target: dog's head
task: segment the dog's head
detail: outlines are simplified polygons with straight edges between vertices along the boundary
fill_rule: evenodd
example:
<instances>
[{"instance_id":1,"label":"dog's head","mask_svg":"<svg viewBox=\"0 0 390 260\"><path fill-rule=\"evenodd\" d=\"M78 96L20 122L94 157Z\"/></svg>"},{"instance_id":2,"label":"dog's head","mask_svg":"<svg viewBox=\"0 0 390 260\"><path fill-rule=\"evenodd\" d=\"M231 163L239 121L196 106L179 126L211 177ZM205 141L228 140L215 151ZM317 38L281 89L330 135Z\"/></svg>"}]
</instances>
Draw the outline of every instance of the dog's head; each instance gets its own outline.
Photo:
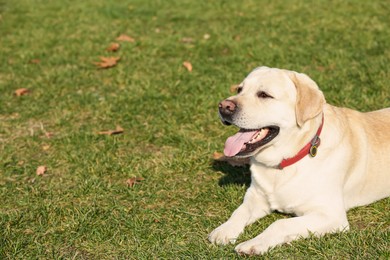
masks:
<instances>
[{"instance_id":1,"label":"dog's head","mask_svg":"<svg viewBox=\"0 0 390 260\"><path fill-rule=\"evenodd\" d=\"M289 139L296 138L291 134L302 132L307 122L321 114L325 100L323 95L314 81L310 79L307 75L290 71L265 67L261 67L252 71L237 88L237 94L224 100L219 103L219 114L222 122L226 125L234 125L240 128L237 134L228 138L225 144L224 154L227 156L247 157L256 155L267 148L285 142L288 146Z\"/></svg>"}]
</instances>

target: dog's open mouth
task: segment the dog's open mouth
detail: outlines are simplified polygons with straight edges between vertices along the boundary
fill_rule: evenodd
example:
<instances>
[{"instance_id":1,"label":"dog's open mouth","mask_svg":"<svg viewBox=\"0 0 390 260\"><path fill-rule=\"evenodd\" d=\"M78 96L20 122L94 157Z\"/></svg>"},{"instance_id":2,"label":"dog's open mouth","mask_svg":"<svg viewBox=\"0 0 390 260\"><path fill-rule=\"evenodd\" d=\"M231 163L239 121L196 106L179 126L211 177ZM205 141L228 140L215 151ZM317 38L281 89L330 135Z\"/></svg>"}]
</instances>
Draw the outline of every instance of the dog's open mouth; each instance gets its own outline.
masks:
<instances>
[{"instance_id":1,"label":"dog's open mouth","mask_svg":"<svg viewBox=\"0 0 390 260\"><path fill-rule=\"evenodd\" d=\"M226 141L224 151L225 156L231 157L236 156L245 156L253 152L262 146L268 143L272 140L278 135L279 131L279 127L275 126L271 126L255 130L240 129L238 133L230 137Z\"/></svg>"}]
</instances>

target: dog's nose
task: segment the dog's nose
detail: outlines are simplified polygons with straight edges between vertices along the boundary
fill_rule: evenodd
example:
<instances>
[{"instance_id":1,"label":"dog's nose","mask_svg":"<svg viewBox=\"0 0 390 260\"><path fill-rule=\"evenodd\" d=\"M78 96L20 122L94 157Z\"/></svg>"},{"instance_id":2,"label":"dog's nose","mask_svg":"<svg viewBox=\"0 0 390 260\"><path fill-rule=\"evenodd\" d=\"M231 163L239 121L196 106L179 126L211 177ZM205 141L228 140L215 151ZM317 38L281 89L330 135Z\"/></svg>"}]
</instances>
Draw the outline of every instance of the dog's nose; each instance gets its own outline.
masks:
<instances>
[{"instance_id":1,"label":"dog's nose","mask_svg":"<svg viewBox=\"0 0 390 260\"><path fill-rule=\"evenodd\" d=\"M221 114L222 115L226 115L228 116L233 114L237 108L237 104L230 100L223 100L223 101L219 103L219 110Z\"/></svg>"}]
</instances>

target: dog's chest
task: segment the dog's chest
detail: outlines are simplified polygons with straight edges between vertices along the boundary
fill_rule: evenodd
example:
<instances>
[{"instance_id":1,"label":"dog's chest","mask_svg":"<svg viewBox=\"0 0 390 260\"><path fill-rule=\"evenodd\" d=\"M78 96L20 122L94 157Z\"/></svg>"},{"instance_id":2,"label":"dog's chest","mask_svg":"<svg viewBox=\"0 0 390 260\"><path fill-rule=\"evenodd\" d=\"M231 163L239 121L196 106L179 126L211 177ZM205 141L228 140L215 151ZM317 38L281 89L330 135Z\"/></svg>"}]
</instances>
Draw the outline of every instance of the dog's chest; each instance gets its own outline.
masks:
<instances>
[{"instance_id":1,"label":"dog's chest","mask_svg":"<svg viewBox=\"0 0 390 260\"><path fill-rule=\"evenodd\" d=\"M274 174L260 173L257 174L252 168L252 183L259 192L260 194L264 196L268 203L271 210L276 211L298 215L301 215L304 210L304 204L308 199L308 194L305 194L305 187L301 187L302 184L295 178L293 176L283 175L279 173L275 175Z\"/></svg>"},{"instance_id":2,"label":"dog's chest","mask_svg":"<svg viewBox=\"0 0 390 260\"><path fill-rule=\"evenodd\" d=\"M298 206L295 201L290 199L291 197L287 196L286 193L278 192L272 192L274 193L270 193L266 194L266 197L269 204L270 208L272 211L276 211L284 213L295 214L299 215L299 210Z\"/></svg>"}]
</instances>

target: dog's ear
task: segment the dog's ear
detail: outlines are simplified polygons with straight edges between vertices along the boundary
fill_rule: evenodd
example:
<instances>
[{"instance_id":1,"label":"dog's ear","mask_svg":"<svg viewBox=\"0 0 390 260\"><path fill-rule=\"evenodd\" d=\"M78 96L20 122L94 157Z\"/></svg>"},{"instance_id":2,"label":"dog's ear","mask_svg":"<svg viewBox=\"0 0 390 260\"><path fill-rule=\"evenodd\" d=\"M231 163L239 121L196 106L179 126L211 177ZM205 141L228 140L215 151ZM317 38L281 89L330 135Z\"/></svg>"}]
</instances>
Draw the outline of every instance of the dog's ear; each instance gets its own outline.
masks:
<instances>
[{"instance_id":1,"label":"dog's ear","mask_svg":"<svg viewBox=\"0 0 390 260\"><path fill-rule=\"evenodd\" d=\"M297 94L296 106L295 108L296 118L298 126L302 126L306 121L311 119L315 117L323 111L323 107L326 102L323 94L315 82L311 78L304 74L291 71L287 71L288 75L295 85L296 86Z\"/></svg>"}]
</instances>

